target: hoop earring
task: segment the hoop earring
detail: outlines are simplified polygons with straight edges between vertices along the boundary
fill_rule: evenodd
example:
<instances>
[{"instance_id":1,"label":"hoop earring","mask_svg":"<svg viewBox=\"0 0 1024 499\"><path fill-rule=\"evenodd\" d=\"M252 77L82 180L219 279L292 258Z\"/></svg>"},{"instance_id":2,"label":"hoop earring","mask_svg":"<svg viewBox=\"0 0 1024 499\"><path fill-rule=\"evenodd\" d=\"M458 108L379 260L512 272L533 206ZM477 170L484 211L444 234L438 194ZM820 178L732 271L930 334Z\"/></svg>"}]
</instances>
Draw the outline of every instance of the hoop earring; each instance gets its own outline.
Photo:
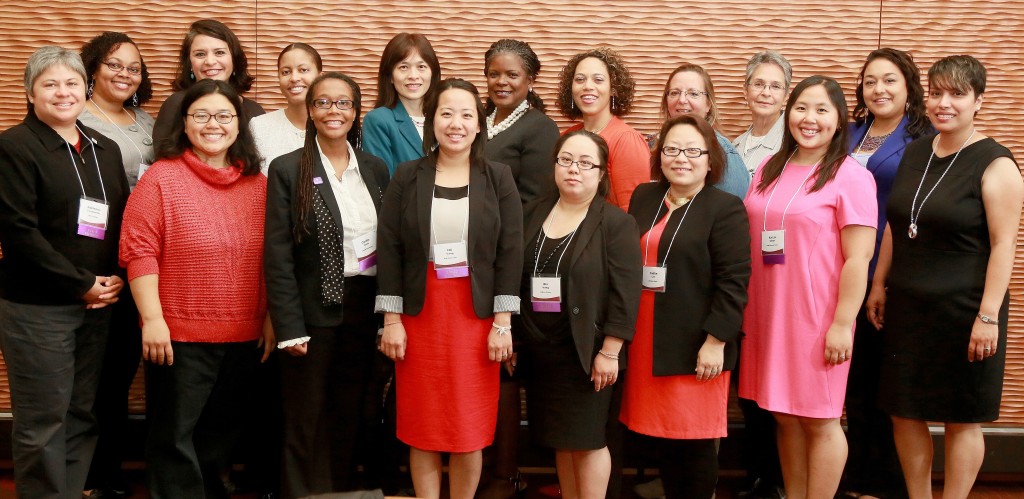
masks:
<instances>
[{"instance_id":1,"label":"hoop earring","mask_svg":"<svg viewBox=\"0 0 1024 499\"><path fill-rule=\"evenodd\" d=\"M132 103L133 107L138 107L139 103L137 92L133 94Z\"/></svg>"},{"instance_id":2,"label":"hoop earring","mask_svg":"<svg viewBox=\"0 0 1024 499\"><path fill-rule=\"evenodd\" d=\"M94 81L90 81L89 85L88 86L86 94L87 94L87 98L91 98L93 94L94 90Z\"/></svg>"}]
</instances>

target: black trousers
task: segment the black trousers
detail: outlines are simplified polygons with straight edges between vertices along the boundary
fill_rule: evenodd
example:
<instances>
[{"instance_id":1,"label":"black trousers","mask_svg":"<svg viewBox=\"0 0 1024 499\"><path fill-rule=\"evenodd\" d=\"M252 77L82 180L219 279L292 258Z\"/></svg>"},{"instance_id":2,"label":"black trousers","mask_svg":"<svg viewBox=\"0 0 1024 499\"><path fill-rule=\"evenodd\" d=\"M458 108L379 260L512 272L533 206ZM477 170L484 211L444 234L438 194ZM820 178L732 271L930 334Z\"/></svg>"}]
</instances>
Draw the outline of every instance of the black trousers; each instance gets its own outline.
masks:
<instances>
[{"instance_id":1,"label":"black trousers","mask_svg":"<svg viewBox=\"0 0 1024 499\"><path fill-rule=\"evenodd\" d=\"M783 487L783 482L776 433L776 422L774 416L770 412L759 407L755 401L739 397L738 403L744 417L744 432L741 441L741 463L746 471L749 482L747 486L753 486L755 480L760 480L761 485ZM731 382L738 385L739 374L742 364L738 364L732 375ZM743 349L742 340L738 348Z\"/></svg>"},{"instance_id":2,"label":"black trousers","mask_svg":"<svg viewBox=\"0 0 1024 499\"><path fill-rule=\"evenodd\" d=\"M16 492L19 498L80 498L96 443L96 423L93 407L110 319L110 309L86 310L83 305L51 306L19 304L0 299L0 343L6 363L14 419L12 425L12 452Z\"/></svg>"},{"instance_id":3,"label":"black trousers","mask_svg":"<svg viewBox=\"0 0 1024 499\"><path fill-rule=\"evenodd\" d=\"M372 277L354 276L345 278L343 322L340 326L328 328L306 327L310 338L306 355L299 357L280 352L282 395L284 414L284 444L282 470L282 495L286 498L296 498L316 494L352 490L356 462L355 451L360 435L368 432L372 423L363 419L364 408L368 398L382 395L369 393L375 358L378 317L373 311L376 282Z\"/></svg>"},{"instance_id":4,"label":"black trousers","mask_svg":"<svg viewBox=\"0 0 1024 499\"><path fill-rule=\"evenodd\" d=\"M659 468L659 474L662 479L666 499L710 499L714 496L718 480L718 451L715 439L680 440L646 437L653 440Z\"/></svg>"},{"instance_id":5,"label":"black trousers","mask_svg":"<svg viewBox=\"0 0 1024 499\"><path fill-rule=\"evenodd\" d=\"M141 357L141 331L137 308L131 293L125 290L119 295L119 301L112 306L112 317L95 403L95 412L98 424L98 440L86 483L86 489L107 489L128 490L122 471L129 436L126 431L128 420L128 397L131 386L138 370Z\"/></svg>"},{"instance_id":6,"label":"black trousers","mask_svg":"<svg viewBox=\"0 0 1024 499\"><path fill-rule=\"evenodd\" d=\"M150 497L154 499L203 498L228 498L219 474L228 465L231 451L251 410L254 390L253 376L262 354L255 341L234 343L198 343L172 342L175 363L170 366L146 365L147 415L149 426L146 448L147 475Z\"/></svg>"},{"instance_id":7,"label":"black trousers","mask_svg":"<svg viewBox=\"0 0 1024 499\"><path fill-rule=\"evenodd\" d=\"M867 319L863 306L857 318L852 360L847 388L846 403L849 453L842 488L854 492L888 498L906 498L907 494L905 483L894 442L891 418L877 407L878 399L883 336L886 332L876 330Z\"/></svg>"}]
</instances>

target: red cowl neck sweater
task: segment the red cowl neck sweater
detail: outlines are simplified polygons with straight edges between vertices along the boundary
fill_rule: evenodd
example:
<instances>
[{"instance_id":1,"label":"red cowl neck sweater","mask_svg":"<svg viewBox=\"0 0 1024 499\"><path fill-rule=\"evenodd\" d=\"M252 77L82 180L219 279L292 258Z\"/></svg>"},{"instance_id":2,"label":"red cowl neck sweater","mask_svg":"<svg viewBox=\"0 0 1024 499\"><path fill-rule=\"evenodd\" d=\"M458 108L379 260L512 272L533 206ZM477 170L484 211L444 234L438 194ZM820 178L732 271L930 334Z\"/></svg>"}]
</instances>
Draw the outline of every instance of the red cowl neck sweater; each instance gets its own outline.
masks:
<instances>
[{"instance_id":1,"label":"red cowl neck sweater","mask_svg":"<svg viewBox=\"0 0 1024 499\"><path fill-rule=\"evenodd\" d=\"M239 167L216 169L206 165L190 150L178 158L157 161L145 173L130 196L124 216L120 247L120 263L127 268L129 281L143 275L158 274L162 311L173 341L214 343L249 341L259 338L266 312L266 296L263 275L263 248L266 190L266 178L261 175L242 176Z\"/></svg>"}]
</instances>

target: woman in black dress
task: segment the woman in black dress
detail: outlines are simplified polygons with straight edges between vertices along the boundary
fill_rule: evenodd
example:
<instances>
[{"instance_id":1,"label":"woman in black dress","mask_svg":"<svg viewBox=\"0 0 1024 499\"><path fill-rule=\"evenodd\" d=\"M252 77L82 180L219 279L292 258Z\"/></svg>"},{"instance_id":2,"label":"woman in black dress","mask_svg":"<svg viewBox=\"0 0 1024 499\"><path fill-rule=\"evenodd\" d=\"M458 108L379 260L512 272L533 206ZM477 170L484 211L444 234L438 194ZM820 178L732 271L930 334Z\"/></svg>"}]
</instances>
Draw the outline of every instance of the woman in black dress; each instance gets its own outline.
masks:
<instances>
[{"instance_id":1,"label":"woman in black dress","mask_svg":"<svg viewBox=\"0 0 1024 499\"><path fill-rule=\"evenodd\" d=\"M908 145L896 175L888 205L888 221L866 311L876 327L886 326L879 404L892 417L896 444L910 497L931 497L932 443L927 421L944 422L946 444L944 497L967 497L984 458L984 442L980 423L998 419L1005 357L1009 283L1024 191L1024 182L1009 150L975 130L974 117L981 108L986 79L986 69L972 56L960 55L941 59L929 69L926 108L938 135L921 138Z\"/></svg>"},{"instance_id":2,"label":"woman in black dress","mask_svg":"<svg viewBox=\"0 0 1024 499\"><path fill-rule=\"evenodd\" d=\"M602 137L582 129L564 134L555 145L554 174L557 191L526 206L524 216L524 242L525 254L521 295L523 300L523 339L531 436L536 444L555 449L557 471L563 498L604 497L612 467L604 431L611 411L612 388L625 364L624 343L632 339L640 298L641 261L638 228L631 217L603 199L609 187L607 172L608 147Z\"/></svg>"}]
</instances>

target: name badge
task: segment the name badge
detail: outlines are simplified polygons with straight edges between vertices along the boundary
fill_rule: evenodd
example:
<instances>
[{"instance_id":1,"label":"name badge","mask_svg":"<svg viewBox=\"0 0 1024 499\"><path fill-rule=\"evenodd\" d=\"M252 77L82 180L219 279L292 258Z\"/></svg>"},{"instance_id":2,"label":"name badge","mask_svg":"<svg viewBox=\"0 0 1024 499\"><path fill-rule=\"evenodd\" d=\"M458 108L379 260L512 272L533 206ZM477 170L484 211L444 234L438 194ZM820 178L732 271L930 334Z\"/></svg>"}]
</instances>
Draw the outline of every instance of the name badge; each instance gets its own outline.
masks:
<instances>
[{"instance_id":1,"label":"name badge","mask_svg":"<svg viewBox=\"0 0 1024 499\"><path fill-rule=\"evenodd\" d=\"M531 299L533 311L538 312L560 312L561 292L560 277L531 277Z\"/></svg>"},{"instance_id":2,"label":"name badge","mask_svg":"<svg viewBox=\"0 0 1024 499\"><path fill-rule=\"evenodd\" d=\"M104 202L83 197L80 203L78 215L78 227L77 234L96 239L103 240L107 226L109 206Z\"/></svg>"},{"instance_id":3,"label":"name badge","mask_svg":"<svg viewBox=\"0 0 1024 499\"><path fill-rule=\"evenodd\" d=\"M438 279L446 279L464 277L468 277L469 273L468 264L466 241L461 241L452 243L443 243L435 244L433 253L435 270Z\"/></svg>"},{"instance_id":4,"label":"name badge","mask_svg":"<svg viewBox=\"0 0 1024 499\"><path fill-rule=\"evenodd\" d=\"M667 274L667 268L658 266L644 266L642 270L642 289L648 291L658 292L660 293L665 291Z\"/></svg>"},{"instance_id":5,"label":"name badge","mask_svg":"<svg viewBox=\"0 0 1024 499\"><path fill-rule=\"evenodd\" d=\"M151 165L146 163L140 163L139 166L137 179L140 179L144 173L148 170Z\"/></svg>"},{"instance_id":6,"label":"name badge","mask_svg":"<svg viewBox=\"0 0 1024 499\"><path fill-rule=\"evenodd\" d=\"M355 238L353 242L355 254L357 258L359 271L365 271L375 266L377 261L376 244L377 240L376 235L376 231L372 231Z\"/></svg>"},{"instance_id":7,"label":"name badge","mask_svg":"<svg viewBox=\"0 0 1024 499\"><path fill-rule=\"evenodd\" d=\"M775 230L762 232L761 244L763 263L767 265L784 263L784 240L785 230Z\"/></svg>"}]
</instances>

